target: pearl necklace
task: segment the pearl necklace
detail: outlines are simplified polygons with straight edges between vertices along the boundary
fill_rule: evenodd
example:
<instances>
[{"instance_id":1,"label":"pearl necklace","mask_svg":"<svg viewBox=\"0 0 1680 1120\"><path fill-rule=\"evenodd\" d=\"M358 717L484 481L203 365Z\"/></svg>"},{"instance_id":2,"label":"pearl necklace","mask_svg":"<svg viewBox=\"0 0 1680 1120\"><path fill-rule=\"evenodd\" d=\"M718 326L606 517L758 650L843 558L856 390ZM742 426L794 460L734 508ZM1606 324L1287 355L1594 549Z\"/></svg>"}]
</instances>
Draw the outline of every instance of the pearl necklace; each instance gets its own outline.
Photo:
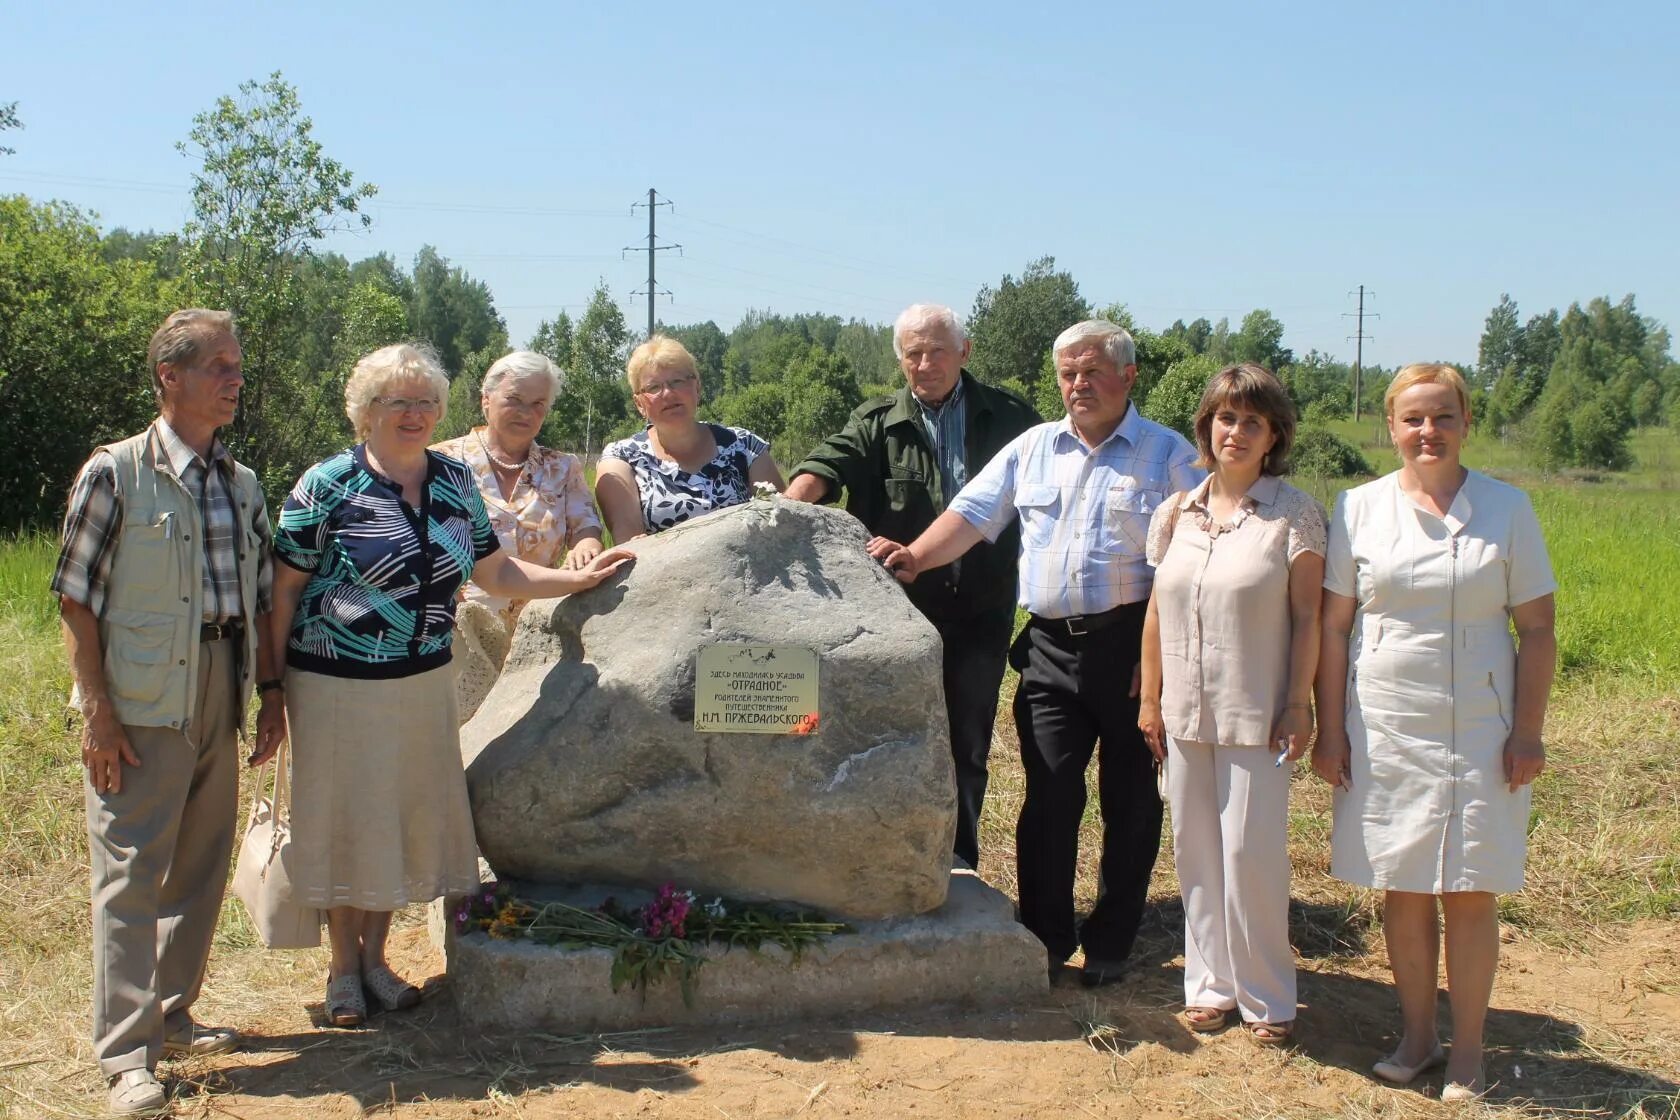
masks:
<instances>
[{"instance_id":1,"label":"pearl necklace","mask_svg":"<svg viewBox=\"0 0 1680 1120\"><path fill-rule=\"evenodd\" d=\"M508 471L522 471L529 459L529 448L526 454L526 460L518 462L508 462L498 458L491 450L483 435L479 432L478 439L489 461L495 466Z\"/></svg>"}]
</instances>

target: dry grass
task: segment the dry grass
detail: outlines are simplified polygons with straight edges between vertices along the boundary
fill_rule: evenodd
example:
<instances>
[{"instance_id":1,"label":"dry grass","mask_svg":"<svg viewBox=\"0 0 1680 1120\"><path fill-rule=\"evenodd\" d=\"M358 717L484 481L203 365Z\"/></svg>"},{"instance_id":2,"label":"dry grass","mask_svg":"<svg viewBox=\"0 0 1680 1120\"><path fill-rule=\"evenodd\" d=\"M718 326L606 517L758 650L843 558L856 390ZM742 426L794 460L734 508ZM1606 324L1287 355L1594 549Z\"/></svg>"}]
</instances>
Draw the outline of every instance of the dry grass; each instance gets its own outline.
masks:
<instances>
[{"instance_id":1,"label":"dry grass","mask_svg":"<svg viewBox=\"0 0 1680 1120\"><path fill-rule=\"evenodd\" d=\"M1575 675L1559 688L1550 727L1554 764L1536 792L1527 891L1503 900L1507 942L1490 1025L1489 1070L1501 1080L1492 1103L1452 1111L1425 1093L1380 1087L1364 1074L1371 1059L1393 1042L1394 1014L1375 898L1328 878L1328 793L1301 768L1291 806L1292 932L1302 963L1301 1050L1261 1052L1237 1031L1194 1039L1178 1025L1180 918L1169 853L1158 866L1134 978L1099 995L1055 990L1038 1006L988 1013L935 1013L883 1023L578 1037L466 1037L444 997L362 1033L326 1032L315 1023L325 953L270 953L257 948L237 903L225 908L200 1014L251 1029L264 1040L255 1055L180 1065L177 1114L189 1117L441 1117L911 1115L967 1116L1330 1117L1395 1120L1442 1116L1680 1120L1680 694L1673 684ZM100 1116L104 1099L87 1043L89 926L80 783L75 744L60 715L65 681L56 636L34 610L0 610L0 1119ZM1014 824L1023 785L1005 696L982 832L982 873L1007 892L1014 892ZM399 966L440 983L440 967L410 911L395 939ZM1097 827L1094 793L1084 829L1078 888L1084 905L1094 897Z\"/></svg>"}]
</instances>

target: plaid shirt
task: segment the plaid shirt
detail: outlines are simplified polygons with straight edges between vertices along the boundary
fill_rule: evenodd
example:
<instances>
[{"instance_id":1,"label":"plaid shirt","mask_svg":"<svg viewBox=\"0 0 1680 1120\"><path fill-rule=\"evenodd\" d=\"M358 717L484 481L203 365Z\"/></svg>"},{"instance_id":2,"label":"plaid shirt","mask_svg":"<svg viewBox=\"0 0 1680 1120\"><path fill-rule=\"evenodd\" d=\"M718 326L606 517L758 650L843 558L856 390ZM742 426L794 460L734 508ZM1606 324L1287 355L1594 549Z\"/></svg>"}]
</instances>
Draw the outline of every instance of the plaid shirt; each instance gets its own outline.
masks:
<instances>
[{"instance_id":1,"label":"plaid shirt","mask_svg":"<svg viewBox=\"0 0 1680 1120\"><path fill-rule=\"evenodd\" d=\"M1197 452L1180 434L1146 419L1131 405L1121 423L1104 443L1089 449L1074 432L1069 418L1031 428L1013 441L976 475L948 506L993 541L1016 516L1022 521L1022 542L1018 576L1018 604L1034 615L1055 618L1096 614L1149 597L1154 577L1144 555L1152 512L1172 493L1194 487L1205 475L1194 464Z\"/></svg>"},{"instance_id":2,"label":"plaid shirt","mask_svg":"<svg viewBox=\"0 0 1680 1120\"><path fill-rule=\"evenodd\" d=\"M220 623L241 617L236 543L237 522L232 497L232 459L218 440L210 451L214 472L160 417L149 430L155 447L197 503L204 526L204 563L201 567L203 621ZM116 540L123 522L122 500L116 486L114 462L108 452L99 451L86 462L73 487L63 528L61 549L50 586L55 593L85 605L96 614L102 613ZM257 614L269 611L272 591L271 534L265 508L259 503L252 521L259 540Z\"/></svg>"}]
</instances>

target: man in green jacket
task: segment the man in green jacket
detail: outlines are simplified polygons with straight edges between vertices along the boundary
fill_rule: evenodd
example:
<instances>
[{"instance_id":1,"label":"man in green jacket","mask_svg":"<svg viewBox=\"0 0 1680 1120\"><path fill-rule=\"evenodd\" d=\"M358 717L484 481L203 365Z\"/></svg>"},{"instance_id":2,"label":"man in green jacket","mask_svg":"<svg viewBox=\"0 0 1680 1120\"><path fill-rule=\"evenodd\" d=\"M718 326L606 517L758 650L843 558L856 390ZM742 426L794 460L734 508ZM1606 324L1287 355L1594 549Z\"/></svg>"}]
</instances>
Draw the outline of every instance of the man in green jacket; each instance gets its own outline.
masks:
<instances>
[{"instance_id":1,"label":"man in green jacket","mask_svg":"<svg viewBox=\"0 0 1680 1120\"><path fill-rule=\"evenodd\" d=\"M908 383L898 393L866 401L853 412L843 430L824 441L795 467L785 496L802 501L832 502L845 493L846 507L875 537L898 541L914 540L942 512L963 485L1012 439L1041 420L1031 406L1009 392L982 384L962 368L972 346L958 318L949 307L916 303L900 314L893 327L894 349ZM987 763L1000 686L1013 625L1019 529L1011 526L995 543L981 544L956 563L924 573L907 588L912 601L940 632L944 645L943 675L959 804L954 852L972 868L978 864L978 821L987 782Z\"/></svg>"}]
</instances>

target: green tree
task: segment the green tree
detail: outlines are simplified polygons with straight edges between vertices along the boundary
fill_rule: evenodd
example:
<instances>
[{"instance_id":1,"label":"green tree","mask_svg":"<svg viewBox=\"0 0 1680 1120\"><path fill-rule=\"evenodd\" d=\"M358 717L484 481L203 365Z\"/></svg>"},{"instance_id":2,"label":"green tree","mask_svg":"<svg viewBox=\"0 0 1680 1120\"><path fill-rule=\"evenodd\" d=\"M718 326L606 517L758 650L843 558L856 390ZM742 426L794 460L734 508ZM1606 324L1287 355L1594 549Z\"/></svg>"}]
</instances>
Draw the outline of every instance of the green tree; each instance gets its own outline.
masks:
<instances>
[{"instance_id":1,"label":"green tree","mask_svg":"<svg viewBox=\"0 0 1680 1120\"><path fill-rule=\"evenodd\" d=\"M470 277L463 269L451 265L433 246L423 246L415 258L411 294L407 302L408 324L415 337L432 344L451 377L465 372L470 354L487 349L507 350L506 324L496 310L487 285Z\"/></svg>"},{"instance_id":2,"label":"green tree","mask_svg":"<svg viewBox=\"0 0 1680 1120\"><path fill-rule=\"evenodd\" d=\"M552 360L566 373L571 362L575 333L573 321L565 311L561 310L554 319L541 321L527 346L532 351L544 354Z\"/></svg>"},{"instance_id":3,"label":"green tree","mask_svg":"<svg viewBox=\"0 0 1680 1120\"><path fill-rule=\"evenodd\" d=\"M1343 419L1351 412L1352 399L1350 366L1316 350L1311 350L1305 357L1276 371L1290 392L1292 398L1304 416L1310 413L1320 420Z\"/></svg>"},{"instance_id":4,"label":"green tree","mask_svg":"<svg viewBox=\"0 0 1680 1120\"><path fill-rule=\"evenodd\" d=\"M1015 378L1026 388L1029 401L1037 397L1045 359L1055 338L1067 327L1091 317L1091 309L1069 272L1056 270L1054 257L1045 256L1029 264L1019 280L1006 274L997 287L983 286L977 295L967 325L974 346L968 369L983 382L996 385Z\"/></svg>"},{"instance_id":5,"label":"green tree","mask_svg":"<svg viewBox=\"0 0 1680 1120\"><path fill-rule=\"evenodd\" d=\"M788 369L782 383L787 419L782 432L786 462L798 461L822 439L843 427L849 415L862 399L849 363L845 357L831 352L814 342Z\"/></svg>"},{"instance_id":6,"label":"green tree","mask_svg":"<svg viewBox=\"0 0 1680 1120\"><path fill-rule=\"evenodd\" d=\"M1187 343L1179 338L1151 332L1142 327L1131 330L1136 349L1137 379L1131 392L1134 399L1143 401L1174 364L1193 355Z\"/></svg>"},{"instance_id":7,"label":"green tree","mask_svg":"<svg viewBox=\"0 0 1680 1120\"><path fill-rule=\"evenodd\" d=\"M1517 303L1505 292L1486 319L1478 350L1477 367L1482 385L1491 387L1509 369L1516 366L1522 346L1522 329L1519 322Z\"/></svg>"},{"instance_id":8,"label":"green tree","mask_svg":"<svg viewBox=\"0 0 1680 1120\"><path fill-rule=\"evenodd\" d=\"M0 197L0 446L0 527L10 530L49 524L61 513L74 471L95 445L137 432L156 412L144 353L151 333L181 299L176 284L160 278L149 260L106 260L97 231L85 213L62 203L35 204L23 196Z\"/></svg>"},{"instance_id":9,"label":"green tree","mask_svg":"<svg viewBox=\"0 0 1680 1120\"><path fill-rule=\"evenodd\" d=\"M18 103L14 101L9 103L0 104L0 132L23 128L16 111ZM7 155L15 154L15 149L7 146L0 146L0 154Z\"/></svg>"},{"instance_id":10,"label":"green tree","mask_svg":"<svg viewBox=\"0 0 1680 1120\"><path fill-rule=\"evenodd\" d=\"M787 402L781 386L766 382L744 385L718 398L709 411L721 423L745 428L773 444L782 437L787 418Z\"/></svg>"},{"instance_id":11,"label":"green tree","mask_svg":"<svg viewBox=\"0 0 1680 1120\"><path fill-rule=\"evenodd\" d=\"M629 393L624 371L631 337L621 310L603 280L598 283L584 312L573 330L570 362L560 364L569 372L544 432L553 431L556 445L581 451L586 458L594 456L615 428L631 416Z\"/></svg>"},{"instance_id":12,"label":"green tree","mask_svg":"<svg viewBox=\"0 0 1680 1120\"><path fill-rule=\"evenodd\" d=\"M727 337L715 323L709 320L698 324L671 326L660 324L658 330L682 343L695 359L702 390L702 403L710 402L724 391L725 385L723 362L729 345Z\"/></svg>"},{"instance_id":13,"label":"green tree","mask_svg":"<svg viewBox=\"0 0 1680 1120\"><path fill-rule=\"evenodd\" d=\"M1186 345L1190 354L1201 354L1207 350L1213 328L1209 321L1205 318L1198 318L1187 326L1181 318L1177 320L1162 334Z\"/></svg>"},{"instance_id":14,"label":"green tree","mask_svg":"<svg viewBox=\"0 0 1680 1120\"><path fill-rule=\"evenodd\" d=\"M1245 316L1240 330L1231 340L1231 362L1254 362L1275 373L1293 361L1292 350L1282 346L1284 325L1266 309L1256 309Z\"/></svg>"},{"instance_id":15,"label":"green tree","mask_svg":"<svg viewBox=\"0 0 1680 1120\"><path fill-rule=\"evenodd\" d=\"M834 343L834 353L845 357L860 388L866 389L886 385L896 386L902 383L902 372L892 347L891 326L852 319L840 328Z\"/></svg>"},{"instance_id":16,"label":"green tree","mask_svg":"<svg viewBox=\"0 0 1680 1120\"><path fill-rule=\"evenodd\" d=\"M1192 423L1208 381L1220 370L1222 364L1206 354L1187 357L1173 364L1145 399L1141 410L1146 417L1178 431L1193 440Z\"/></svg>"},{"instance_id":17,"label":"green tree","mask_svg":"<svg viewBox=\"0 0 1680 1120\"><path fill-rule=\"evenodd\" d=\"M245 385L239 414L227 436L240 456L255 467L271 495L287 488L306 463L282 461L270 435L282 413L267 405L270 395L284 395L283 382L308 375L294 366L290 359L300 322L296 262L331 232L369 225L359 207L377 192L371 184L358 184L350 171L324 154L294 89L277 71L265 81L241 83L238 98L222 96L212 109L195 116L188 140L176 146L184 155L198 160L192 191L193 215L185 230L185 266L194 301L231 311L238 320L244 352Z\"/></svg>"}]
</instances>

